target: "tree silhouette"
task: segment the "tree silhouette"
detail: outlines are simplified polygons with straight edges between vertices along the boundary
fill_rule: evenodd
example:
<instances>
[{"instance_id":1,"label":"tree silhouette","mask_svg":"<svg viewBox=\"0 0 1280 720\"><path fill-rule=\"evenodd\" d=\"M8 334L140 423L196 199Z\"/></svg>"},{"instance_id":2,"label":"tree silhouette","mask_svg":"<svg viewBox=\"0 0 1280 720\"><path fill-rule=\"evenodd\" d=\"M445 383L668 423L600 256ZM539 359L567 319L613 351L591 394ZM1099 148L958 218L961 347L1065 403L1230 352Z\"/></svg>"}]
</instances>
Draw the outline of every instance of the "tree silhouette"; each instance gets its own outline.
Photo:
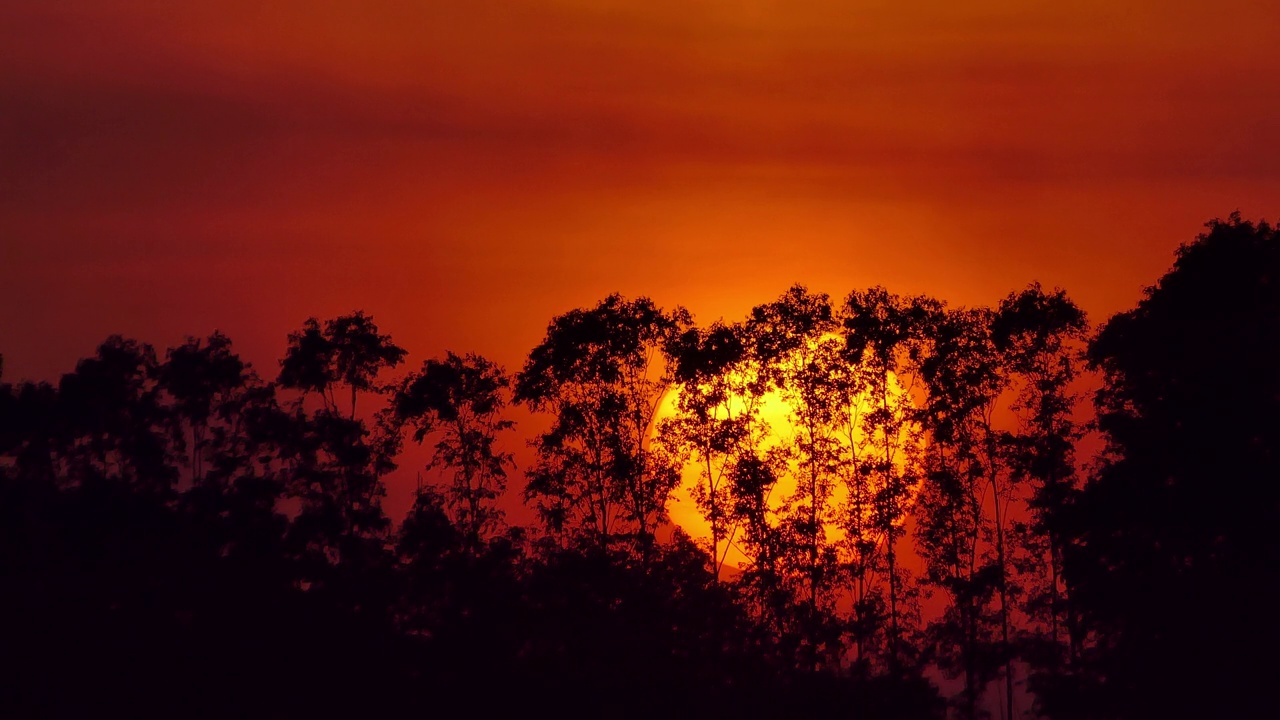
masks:
<instances>
[{"instance_id":1,"label":"tree silhouette","mask_svg":"<svg viewBox=\"0 0 1280 720\"><path fill-rule=\"evenodd\" d=\"M691 323L686 310L663 311L646 297L629 301L613 294L591 309L578 309L552 319L543 342L534 348L516 380L515 399L553 416L553 426L535 441L539 462L530 474L525 496L535 502L547 526L559 534L567 528L585 533L590 542L607 549L626 523L636 547L647 553L658 521L663 517L668 496L680 479L676 462L650 444L651 430L661 398L673 381L674 363L670 357L670 345Z\"/></svg>"},{"instance_id":2,"label":"tree silhouette","mask_svg":"<svg viewBox=\"0 0 1280 720\"><path fill-rule=\"evenodd\" d=\"M779 477L785 471L786 458L774 448L760 454L738 457L728 477L731 514L735 526L739 528L740 545L751 562L738 579L753 603L756 615L771 632L771 647L777 657L792 659L796 657L799 640L794 623L792 588L788 583L786 563L790 540L774 517L770 499Z\"/></svg>"},{"instance_id":3,"label":"tree silhouette","mask_svg":"<svg viewBox=\"0 0 1280 720\"><path fill-rule=\"evenodd\" d=\"M351 576L359 567L384 564L383 537L390 524L380 505L386 490L379 478L394 469L394 456L399 448L399 433L381 421L372 430L356 414L359 393L380 394L388 389L378 381L380 373L401 363L406 352L379 330L372 317L358 312L326 321L322 327L314 317L305 322L303 329L290 335L278 382L284 388L301 392L290 417L279 419L277 430L287 492L301 504L300 514L289 527L290 542L312 583L326 577L350 591ZM336 395L343 386L350 395L349 413L340 413ZM314 391L323 400L321 409L308 413L304 400Z\"/></svg>"},{"instance_id":4,"label":"tree silhouette","mask_svg":"<svg viewBox=\"0 0 1280 720\"><path fill-rule=\"evenodd\" d=\"M116 335L100 345L95 356L78 362L75 372L63 376L59 384L57 398L65 460L72 466L64 476L72 482L92 482L114 477L136 489L169 499L179 475L167 462L169 449L159 422L163 413L155 380L157 364L154 348Z\"/></svg>"},{"instance_id":5,"label":"tree silhouette","mask_svg":"<svg viewBox=\"0 0 1280 720\"><path fill-rule=\"evenodd\" d=\"M1063 540L1050 518L1063 507L1076 487L1074 449L1082 433L1072 417L1077 398L1072 389L1088 328L1084 312L1059 289L1047 294L1037 283L1002 300L991 323L992 338L1014 386L1012 408L1020 426L1007 438L1006 445L1013 485L1030 485L1026 506L1030 517L1013 525L1025 553L1020 574L1026 578L1034 593L1025 603L1029 619L1038 622L1041 628L1026 628L1031 639L1026 658L1043 673L1056 677L1065 662L1079 656L1079 630L1062 575Z\"/></svg>"},{"instance_id":6,"label":"tree silhouette","mask_svg":"<svg viewBox=\"0 0 1280 720\"><path fill-rule=\"evenodd\" d=\"M168 351L166 360L156 373L159 386L173 400L175 428L180 442L184 444L187 436L191 437L190 466L193 483L200 484L205 474L206 444L210 426L231 396L249 384L248 367L231 350L230 340L224 335L215 332L205 343L192 337L184 344Z\"/></svg>"},{"instance_id":7,"label":"tree silhouette","mask_svg":"<svg viewBox=\"0 0 1280 720\"><path fill-rule=\"evenodd\" d=\"M287 521L276 506L284 491L274 433L286 416L276 402L274 388L267 386L234 351L230 339L216 331L205 341L193 338L166 352L166 361L155 371L163 417L175 455L189 474L189 485L179 500L179 506L210 544L210 551L249 562L269 561L278 552Z\"/></svg>"},{"instance_id":8,"label":"tree silhouette","mask_svg":"<svg viewBox=\"0 0 1280 720\"><path fill-rule=\"evenodd\" d=\"M387 378L407 354L364 313L308 322L290 337L277 379L260 378L221 332L189 339L159 356L149 344L112 335L56 383L0 382L0 676L0 716L83 717L109 707L134 717L490 714L618 715L942 717L934 673L959 681L950 712L965 719L1035 713L1051 718L1254 717L1269 711L1279 635L1271 606L1280 589L1280 460L1280 240L1274 227L1233 217L1210 224L1134 309L1113 317L1088 345L1087 362L1102 375L1094 406L1106 451L1084 482L1075 471L1084 428L1076 407L1086 316L1064 292L1033 284L988 307L949 308L933 298L897 296L880 287L851 293L840 306L798 284L742 321L694 327L688 312L615 296L554 318L515 379L480 355L444 353L396 383ZM510 401L540 412L524 494L547 531L532 541L498 511L516 463L502 447ZM398 527L381 506L406 437L429 445L443 483L423 486ZM703 544L665 523L667 503L687 464L698 470L691 495L712 530ZM1036 705L1015 704L1018 673L1025 674ZM790 411L778 428L766 421L776 399ZM747 558L734 572L724 567L731 548Z\"/></svg>"},{"instance_id":9,"label":"tree silhouette","mask_svg":"<svg viewBox=\"0 0 1280 720\"><path fill-rule=\"evenodd\" d=\"M925 584L948 594L949 606L930 626L930 637L943 671L964 677L964 690L956 703L965 717L978 717L980 695L999 670L1003 688L1002 715L1014 714L1015 657L1020 653L1049 676L1056 676L1062 661L1057 621L1072 625L1061 575L1062 539L1050 530L1048 518L1062 506L1073 486L1072 448L1079 435L1071 418L1074 402L1068 387L1075 377L1073 358L1086 329L1083 313L1059 289L1050 294L1034 284L1022 292L1009 294L997 308L952 309L934 314L928 329L931 347L919 366L927 390L922 415L930 439L921 456L924 479L916 510L916 544L925 562ZM1023 604L1021 580L1036 589L1036 597ZM1033 632L1030 621L1043 622L1044 633Z\"/></svg>"},{"instance_id":10,"label":"tree silhouette","mask_svg":"<svg viewBox=\"0 0 1280 720\"><path fill-rule=\"evenodd\" d=\"M1153 286L1135 308L1112 317L1089 345L1089 362L1103 373L1104 385L1095 398L1099 427L1108 443L1105 460L1058 526L1071 539L1063 565L1074 603L1091 633L1076 685L1053 696L1050 705L1059 716L1090 714L1095 717L1242 717L1266 715L1273 704L1271 685L1278 671L1273 600L1280 588L1280 545L1273 530L1280 518L1280 464L1275 453L1280 441L1280 239L1272 226L1231 218L1207 224L1208 231L1180 249L1172 269Z\"/></svg>"},{"instance_id":11,"label":"tree silhouette","mask_svg":"<svg viewBox=\"0 0 1280 720\"><path fill-rule=\"evenodd\" d=\"M948 604L941 616L933 620L926 635L933 647L934 659L946 674L963 677L963 692L955 703L964 718L979 718L979 702L983 688L997 676L998 665L994 660L991 639L998 623L988 610L996 587L995 565L985 561L979 546L986 526L982 508L986 482L973 458L966 455L972 450L969 445L949 437L931 442L925 462L926 471L917 502L915 543L925 565L922 582L947 594Z\"/></svg>"},{"instance_id":12,"label":"tree silhouette","mask_svg":"<svg viewBox=\"0 0 1280 720\"><path fill-rule=\"evenodd\" d=\"M350 396L350 418L355 420L357 399L360 392L381 392L384 388L376 383L381 370L396 367L403 361L406 351L393 343L389 335L381 334L372 317L357 310L354 314L342 316L326 321L322 327L316 318L307 319L302 330L290 334L286 356L281 362L280 383L282 387L318 393L329 411L338 412L337 390L339 385L345 385Z\"/></svg>"},{"instance_id":13,"label":"tree silhouette","mask_svg":"<svg viewBox=\"0 0 1280 720\"><path fill-rule=\"evenodd\" d=\"M478 355L459 356L449 352L443 360L427 360L420 373L407 377L394 397L393 408L396 421L413 425L413 439L421 444L429 435L438 437L428 469L445 468L453 472L452 484L448 489L447 499L458 526L464 529L469 546L477 551L486 531L501 519L493 503L506 489L507 470L515 464L511 454L497 450L498 434L514 427L514 422L503 417L510 381L500 367Z\"/></svg>"},{"instance_id":14,"label":"tree silhouette","mask_svg":"<svg viewBox=\"0 0 1280 720\"><path fill-rule=\"evenodd\" d=\"M968 420L976 438L977 453L990 493L991 517L989 527L993 537L993 566L999 624L998 656L1002 666L1005 717L1014 715L1014 683L1012 629L1015 595L1019 592L1011 566L1009 514L1011 507L1017 499L1017 484L1021 477L1013 472L1007 461L1013 438L1012 432L998 428L996 415L1011 384L1010 374L1003 355L993 339L991 329L996 319L993 311L983 308L966 311L961 322L967 324L967 332L961 332L969 359L967 365L968 395L972 402Z\"/></svg>"},{"instance_id":15,"label":"tree silhouette","mask_svg":"<svg viewBox=\"0 0 1280 720\"><path fill-rule=\"evenodd\" d=\"M698 467L699 482L694 488L693 497L711 529L709 555L714 577L718 582L736 535L731 495L728 487L737 463L744 458L755 458L768 428L760 418L760 408L768 385L759 364L753 356L745 327L717 322L705 330L691 329L682 334L674 344L676 379L679 383L675 417L664 420L659 429L661 442L682 452L681 459L691 457Z\"/></svg>"},{"instance_id":16,"label":"tree silhouette","mask_svg":"<svg viewBox=\"0 0 1280 720\"><path fill-rule=\"evenodd\" d=\"M906 387L905 396L909 398L922 351L923 331L932 313L936 312L936 302L923 298L904 298L878 287L850 294L845 300L843 320L846 338L846 356L849 363L864 365L872 409L863 417L863 431L873 452L861 461L859 471L877 478L876 486L871 498L871 518L884 539L889 593L887 659L890 670L895 674L900 670L903 659L903 574L898 562L896 543L901 533L899 527L910 508L910 500L918 479L910 463L911 438L918 430L918 424L909 402L895 401L891 386L895 382Z\"/></svg>"},{"instance_id":17,"label":"tree silhouette","mask_svg":"<svg viewBox=\"0 0 1280 720\"><path fill-rule=\"evenodd\" d=\"M834 469L839 460L839 446L834 434L835 397L841 390L832 380L832 370L841 360L829 298L796 284L776 301L753 308L747 327L770 386L790 404L794 436L782 439L782 446L795 468L796 491L784 500L780 512L782 537L788 540L785 552L793 556L788 564L798 570L800 591L804 600L805 662L810 666L839 662L839 631L834 620L834 592L837 579L837 550L826 530L837 521L832 496L837 479Z\"/></svg>"}]
</instances>

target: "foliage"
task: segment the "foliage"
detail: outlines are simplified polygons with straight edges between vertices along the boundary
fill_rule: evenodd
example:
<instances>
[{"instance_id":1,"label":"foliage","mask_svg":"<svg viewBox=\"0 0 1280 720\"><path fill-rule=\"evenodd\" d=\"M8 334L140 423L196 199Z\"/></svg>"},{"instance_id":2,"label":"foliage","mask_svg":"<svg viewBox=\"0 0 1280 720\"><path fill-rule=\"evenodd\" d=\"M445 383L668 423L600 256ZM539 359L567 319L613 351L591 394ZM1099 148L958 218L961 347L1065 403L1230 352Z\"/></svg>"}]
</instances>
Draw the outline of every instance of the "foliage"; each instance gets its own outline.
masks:
<instances>
[{"instance_id":1,"label":"foliage","mask_svg":"<svg viewBox=\"0 0 1280 720\"><path fill-rule=\"evenodd\" d=\"M1280 469L1275 448L1280 447L1280 240L1272 226L1232 218L1208 223L1208 231L1180 249L1173 267L1133 309L1111 318L1089 345L1089 363L1102 371L1104 384L1094 400L1108 453L1096 474L1066 511L1058 513L1053 525L1070 540L1063 568L1088 637L1073 683L1053 682L1049 707L1065 717L1083 697L1096 717L1153 717L1259 716L1270 711L1273 701L1267 688L1279 669L1273 650L1280 638L1270 617L1280 582L1280 545L1273 530L1280 518Z\"/></svg>"},{"instance_id":2,"label":"foliage","mask_svg":"<svg viewBox=\"0 0 1280 720\"><path fill-rule=\"evenodd\" d=\"M552 428L533 441L538 457L525 490L525 497L535 502L548 527L558 534L582 534L604 549L619 538L629 538L636 547L647 553L658 523L664 518L667 498L680 478L673 457L649 440L661 399L671 384L675 364L671 359L671 346L691 321L684 308L666 312L645 297L630 301L613 294L593 308L575 310L552 319L543 342L534 348L516 380L515 397L519 402L552 415Z\"/></svg>"},{"instance_id":3,"label":"foliage","mask_svg":"<svg viewBox=\"0 0 1280 720\"><path fill-rule=\"evenodd\" d=\"M1076 408L1088 323L1065 292L1033 284L990 307L957 308L876 288L850 293L840 305L798 284L738 322L695 326L689 313L619 296L555 317L515 378L480 355L444 353L398 381L387 378L407 354L360 311L293 332L276 380L261 379L219 332L158 353L147 344L113 336L57 382L0 385L0 673L0 715L80 718L106 706L137 717L537 713L570 717L682 715L765 717L852 713L868 718L940 718L948 710L926 674L936 671L959 685L947 700L953 717L1255 717L1269 709L1268 682L1277 672L1271 601L1280 590L1279 488L1280 406L1280 243L1272 226L1233 218L1213 222L1134 309L1114 317L1088 342L1088 363L1103 376L1094 409L1106 453L1082 485L1075 459L1086 427ZM522 490L541 527L506 526L500 507L516 462L503 447L513 401L540 414ZM410 513L394 526L381 504L406 436L433 451ZM711 535L702 545L665 523L665 504L685 470ZM788 408L786 422L770 422L762 409L776 399ZM725 566L731 548L747 559L740 569ZM1014 693L1025 679L1035 707Z\"/></svg>"},{"instance_id":4,"label":"foliage","mask_svg":"<svg viewBox=\"0 0 1280 720\"><path fill-rule=\"evenodd\" d=\"M507 470L515 464L512 455L496 448L499 433L514 428L514 422L502 417L508 402L510 380L499 366L474 353L462 357L449 352L444 360L426 360L421 371L407 378L393 397L392 408L396 423L413 425L413 440L422 443L429 435L438 437L432 458L426 469L444 468L453 471L453 479L447 491L447 504L453 512L458 527L466 528L469 543L477 548L485 533L501 521L501 513L493 505L506 489Z\"/></svg>"},{"instance_id":5,"label":"foliage","mask_svg":"<svg viewBox=\"0 0 1280 720\"><path fill-rule=\"evenodd\" d=\"M658 428L659 442L672 449L680 461L693 461L700 474L692 495L712 531L708 553L715 579L720 577L738 531L729 488L730 479L740 463L750 461L769 429L760 416L760 409L767 387L759 361L751 354L745 326L717 323L705 329L691 328L680 335L672 345L676 380L679 384L674 416L662 420Z\"/></svg>"}]
</instances>

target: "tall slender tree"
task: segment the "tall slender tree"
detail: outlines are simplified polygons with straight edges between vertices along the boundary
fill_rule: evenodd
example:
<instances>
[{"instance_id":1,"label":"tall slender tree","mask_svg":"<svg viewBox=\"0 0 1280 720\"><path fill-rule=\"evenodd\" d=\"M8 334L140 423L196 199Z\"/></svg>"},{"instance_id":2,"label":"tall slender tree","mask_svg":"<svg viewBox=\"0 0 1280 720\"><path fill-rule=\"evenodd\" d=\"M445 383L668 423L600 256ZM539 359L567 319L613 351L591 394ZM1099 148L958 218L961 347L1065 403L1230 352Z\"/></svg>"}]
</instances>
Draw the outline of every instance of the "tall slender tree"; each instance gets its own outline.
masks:
<instances>
[{"instance_id":1,"label":"tall slender tree","mask_svg":"<svg viewBox=\"0 0 1280 720\"><path fill-rule=\"evenodd\" d=\"M732 522L731 499L728 487L739 459L755 457L768 429L759 416L767 385L764 375L751 354L745 326L717 323L705 329L689 329L675 342L676 378L679 382L675 416L661 422L659 432L663 443L680 450L697 465L699 481L691 493L711 530L709 555L714 577L718 583L738 528Z\"/></svg>"},{"instance_id":2,"label":"tall slender tree","mask_svg":"<svg viewBox=\"0 0 1280 720\"><path fill-rule=\"evenodd\" d=\"M964 676L964 690L957 705L965 718L979 717L979 700L988 684L998 677L1002 666L1000 655L1008 646L1000 644L1002 614L995 607L1002 577L994 549L993 495L989 419L995 390L991 346L986 342L988 311L959 309L937 313L930 328L933 350L921 363L921 373L927 390L922 414L930 442L924 454L924 481L917 507L916 544L925 564L925 583L948 594L949 603L942 616L933 623L929 633L940 665L948 674Z\"/></svg>"},{"instance_id":3,"label":"tall slender tree","mask_svg":"<svg viewBox=\"0 0 1280 720\"><path fill-rule=\"evenodd\" d=\"M919 431L918 417L909 400L913 392L926 339L924 330L930 318L939 308L937 302L923 297L903 298L877 287L853 292L845 300L842 316L845 333L846 361L866 368L866 385L872 408L863 416L863 434L871 450L860 462L859 470L875 479L871 502L871 520L883 536L888 590L888 614L887 661L892 673L901 670L904 657L903 633L905 601L904 573L898 561L897 543L919 479L910 457ZM902 389L895 394L895 383Z\"/></svg>"},{"instance_id":4,"label":"tall slender tree","mask_svg":"<svg viewBox=\"0 0 1280 720\"><path fill-rule=\"evenodd\" d=\"M679 479L678 462L651 444L653 425L662 398L672 384L675 365L670 352L673 343L692 323L683 307L666 312L646 297L628 301L615 293L590 309L577 309L553 319L542 342L533 349L515 384L515 400L552 415L552 427L533 441L538 457L524 494L536 505L547 526L558 534L568 530L583 534L595 546L606 550L620 535L629 538L645 557L649 556L657 523L664 517L666 501Z\"/></svg>"},{"instance_id":5,"label":"tall slender tree","mask_svg":"<svg viewBox=\"0 0 1280 720\"><path fill-rule=\"evenodd\" d=\"M836 467L839 461L839 444L835 432L836 399L841 390L832 373L843 360L829 297L796 284L776 301L753 308L748 324L762 365L770 385L790 406L793 436L780 439L791 458L796 490L783 501L781 513L786 534L794 539L793 548L804 600L807 663L811 666L839 661L840 650L834 615L837 574L837 548L827 529L838 522L833 496L837 483Z\"/></svg>"},{"instance_id":6,"label":"tall slender tree","mask_svg":"<svg viewBox=\"0 0 1280 720\"><path fill-rule=\"evenodd\" d=\"M290 334L285 358L281 362L280 383L283 387L319 394L327 410L339 412L338 392L344 389L349 395L349 418L356 419L357 401L360 393L381 394L386 388L378 382L379 373L402 364L407 351L393 343L390 335L381 333L372 316L357 312L327 320L322 327L316 318L308 319L301 330Z\"/></svg>"},{"instance_id":7,"label":"tall slender tree","mask_svg":"<svg viewBox=\"0 0 1280 720\"><path fill-rule=\"evenodd\" d=\"M230 339L217 331L205 341L191 337L183 344L168 351L165 362L156 371L160 387L174 405L174 429L181 444L185 446L189 436L189 465L193 484L200 484L205 477L207 444L212 425L218 421L219 410L250 383L249 367L232 351Z\"/></svg>"},{"instance_id":8,"label":"tall slender tree","mask_svg":"<svg viewBox=\"0 0 1280 720\"><path fill-rule=\"evenodd\" d=\"M228 337L217 331L204 340L189 337L185 343L167 351L165 362L156 369L157 383L167 410L166 421L183 466L190 474L190 486L182 495L180 504L193 523L199 525L214 547L228 556L261 560L278 550L286 521L276 507L283 489L275 431L288 419L276 401L274 388L264 384L251 367L236 354Z\"/></svg>"},{"instance_id":9,"label":"tall slender tree","mask_svg":"<svg viewBox=\"0 0 1280 720\"><path fill-rule=\"evenodd\" d=\"M501 367L478 355L459 356L451 352L442 360L432 359L425 362L421 370L404 381L394 397L393 408L396 421L413 427L413 439L420 443L430 436L436 437L433 455L426 469L446 469L453 475L446 492L447 503L472 552L478 552L485 535L502 517L494 503L505 490L508 469L514 466L513 454L498 449L499 434L514 428L514 422L504 417L511 382Z\"/></svg>"},{"instance_id":10,"label":"tall slender tree","mask_svg":"<svg viewBox=\"0 0 1280 720\"><path fill-rule=\"evenodd\" d=\"M1044 630L1031 636L1029 661L1043 672L1059 673L1064 663L1078 656L1081 637L1062 574L1064 539L1050 519L1065 506L1075 488L1075 446L1082 432L1073 418L1077 397L1073 392L1088 327L1084 312L1060 289L1047 293L1038 283L1001 300L991 324L992 339L1007 368L1014 395L1011 405L1018 426L1007 441L1013 484L1028 486L1027 519L1014 525L1024 553L1022 573L1035 594L1026 601L1028 619Z\"/></svg>"},{"instance_id":11,"label":"tall slender tree","mask_svg":"<svg viewBox=\"0 0 1280 720\"><path fill-rule=\"evenodd\" d=\"M372 317L359 311L320 323L314 317L306 321L302 330L291 334L278 380L280 387L300 392L290 422L279 427L288 491L301 502L301 511L289 530L300 555L322 571L324 565L363 562L382 554L382 538L390 524L380 504L386 490L379 479L395 467L393 458L399 447L399 434L380 421L373 428L356 413L359 395L381 395L389 389L379 375L401 364L407 352L393 342L391 336L381 332ZM312 414L304 403L312 392L321 398L321 408ZM339 392L351 398L346 413L339 405Z\"/></svg>"},{"instance_id":12,"label":"tall slender tree","mask_svg":"<svg viewBox=\"0 0 1280 720\"><path fill-rule=\"evenodd\" d=\"M860 672L868 672L873 655L883 657L879 647L885 618L885 601L876 576L882 553L880 528L873 516L875 488L870 468L865 462L868 453L875 454L864 434L865 417L871 409L867 368L860 363L849 363L842 351L830 371L830 379L836 390L833 397L833 429L839 440L837 476L844 491L843 501L836 512L843 535L841 542L842 564L846 572L851 604L848 626L854 650L854 662Z\"/></svg>"}]
</instances>

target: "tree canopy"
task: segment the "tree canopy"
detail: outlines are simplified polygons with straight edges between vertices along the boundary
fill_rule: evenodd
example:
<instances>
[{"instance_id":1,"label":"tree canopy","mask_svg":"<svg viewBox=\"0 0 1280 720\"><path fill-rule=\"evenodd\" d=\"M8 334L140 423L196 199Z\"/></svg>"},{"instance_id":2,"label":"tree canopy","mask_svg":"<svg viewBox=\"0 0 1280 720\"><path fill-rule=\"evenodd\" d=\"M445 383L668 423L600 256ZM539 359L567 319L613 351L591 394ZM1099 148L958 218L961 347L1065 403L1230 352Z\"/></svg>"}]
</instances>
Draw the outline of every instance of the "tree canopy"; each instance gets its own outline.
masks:
<instances>
[{"instance_id":1,"label":"tree canopy","mask_svg":"<svg viewBox=\"0 0 1280 720\"><path fill-rule=\"evenodd\" d=\"M1273 607L1280 582L1280 238L1270 224L1233 217L1209 224L1135 306L1094 329L1066 291L1033 283L987 305L961 307L876 286L833 297L797 284L739 318L698 325L686 310L617 295L555 316L516 374L480 354L444 351L405 373L406 352L364 312L307 321L288 337L277 376L262 376L219 331L160 352L144 342L113 335L56 382L0 382L0 715L79 718L109 708L136 717L541 713L569 717L856 715L863 718L1186 718L1267 716L1280 643ZM389 484L407 473L418 477L409 513L393 519L382 506ZM709 536L671 524L668 510L682 484ZM513 405L531 411L528 462L521 463ZM405 463L406 441L426 446L424 462ZM1104 447L1091 463L1085 438L1095 431ZM510 497L525 500L533 522L521 523Z\"/></svg>"}]
</instances>

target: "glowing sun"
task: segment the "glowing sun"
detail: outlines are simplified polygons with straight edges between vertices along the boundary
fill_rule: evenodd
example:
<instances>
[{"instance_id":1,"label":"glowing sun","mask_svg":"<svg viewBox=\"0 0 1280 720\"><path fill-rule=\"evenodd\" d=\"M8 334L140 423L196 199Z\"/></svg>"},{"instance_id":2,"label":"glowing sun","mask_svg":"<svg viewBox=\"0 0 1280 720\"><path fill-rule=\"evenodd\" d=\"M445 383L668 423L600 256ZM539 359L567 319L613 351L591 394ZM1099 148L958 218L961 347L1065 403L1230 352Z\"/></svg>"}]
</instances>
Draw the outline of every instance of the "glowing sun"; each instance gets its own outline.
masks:
<instances>
[{"instance_id":1,"label":"glowing sun","mask_svg":"<svg viewBox=\"0 0 1280 720\"><path fill-rule=\"evenodd\" d=\"M863 418L882 402L903 412L913 406L911 389L903 387L892 373L889 377L887 398L874 399L865 395L859 396L850 413L854 421L841 432L832 433L834 441L840 445L840 451L850 465L865 457L874 439L863 428ZM709 547L711 539L711 524L695 500L695 488L707 482L698 461L692 459L682 468L680 485L674 490L667 508L671 523L693 538ZM790 402L778 391L769 391L758 402L758 417L769 429L758 450L761 455L773 447L794 445L801 434L795 423L795 411ZM793 458L769 492L769 504L776 522L779 509L796 492L798 479L803 474ZM739 529L730 524L724 528L719 553L722 568L731 571L749 563L749 559L738 542ZM891 442L898 447L893 462L899 473L905 468L907 452L919 442L906 422ZM663 398L656 413L655 427L665 419L677 417L680 387L673 387ZM844 506L850 494L848 483L837 480L833 484L827 507L835 509ZM843 529L837 522L826 522L824 529L828 542L837 543L846 537ZM875 479L870 480L872 493L879 488ZM881 441L884 434L876 432ZM864 516L869 520L869 509Z\"/></svg>"}]
</instances>

